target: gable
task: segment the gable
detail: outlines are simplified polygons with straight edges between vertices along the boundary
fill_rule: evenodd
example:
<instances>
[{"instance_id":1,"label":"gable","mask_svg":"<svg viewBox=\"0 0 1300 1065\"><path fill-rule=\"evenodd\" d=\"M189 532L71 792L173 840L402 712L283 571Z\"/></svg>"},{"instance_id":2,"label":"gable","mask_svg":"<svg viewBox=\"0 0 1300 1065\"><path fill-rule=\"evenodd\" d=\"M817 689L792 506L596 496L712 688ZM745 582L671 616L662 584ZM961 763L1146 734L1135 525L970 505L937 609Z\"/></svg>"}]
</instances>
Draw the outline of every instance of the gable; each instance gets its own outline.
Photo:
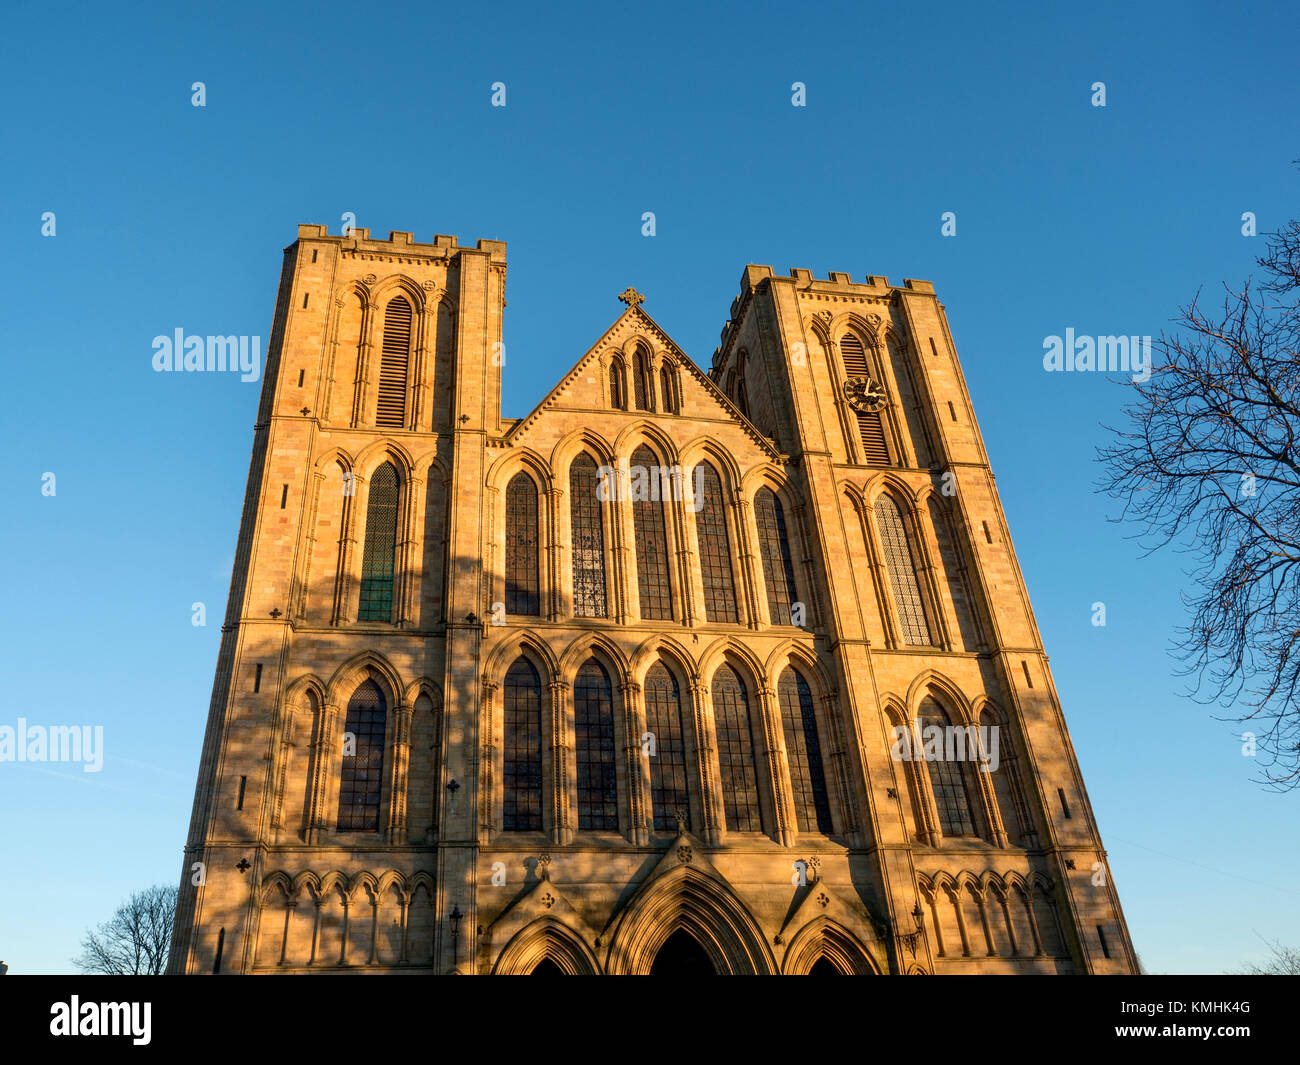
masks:
<instances>
[{"instance_id":1,"label":"gable","mask_svg":"<svg viewBox=\"0 0 1300 1065\"><path fill-rule=\"evenodd\" d=\"M780 459L774 444L749 422L715 384L638 305L626 310L529 414L513 424L504 437L506 446L526 445L546 454L557 440L579 427L591 428L612 441L624 427L649 416L680 445L699 436L713 436L733 450L742 464ZM634 353L640 345L649 353L653 367L654 411L638 410L633 399ZM622 360L629 394L623 410L614 407L610 398L610 366L617 358ZM675 373L678 411L665 413L657 368L667 364Z\"/></svg>"}]
</instances>

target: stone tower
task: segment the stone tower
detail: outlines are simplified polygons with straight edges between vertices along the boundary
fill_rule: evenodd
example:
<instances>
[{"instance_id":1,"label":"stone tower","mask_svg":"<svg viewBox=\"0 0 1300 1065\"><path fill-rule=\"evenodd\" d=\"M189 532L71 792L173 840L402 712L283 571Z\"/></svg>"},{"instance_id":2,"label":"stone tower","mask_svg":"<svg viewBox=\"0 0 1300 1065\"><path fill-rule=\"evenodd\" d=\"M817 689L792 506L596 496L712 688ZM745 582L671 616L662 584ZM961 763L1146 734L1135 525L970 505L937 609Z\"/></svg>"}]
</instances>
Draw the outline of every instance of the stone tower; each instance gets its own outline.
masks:
<instances>
[{"instance_id":1,"label":"stone tower","mask_svg":"<svg viewBox=\"0 0 1300 1065\"><path fill-rule=\"evenodd\" d=\"M753 973L1129 973L1138 969L941 306L930 284L747 268L709 374L699 371L626 290L623 313L526 418L500 417L505 244L328 233L306 224L285 255L229 600L186 852L170 972Z\"/></svg>"}]
</instances>

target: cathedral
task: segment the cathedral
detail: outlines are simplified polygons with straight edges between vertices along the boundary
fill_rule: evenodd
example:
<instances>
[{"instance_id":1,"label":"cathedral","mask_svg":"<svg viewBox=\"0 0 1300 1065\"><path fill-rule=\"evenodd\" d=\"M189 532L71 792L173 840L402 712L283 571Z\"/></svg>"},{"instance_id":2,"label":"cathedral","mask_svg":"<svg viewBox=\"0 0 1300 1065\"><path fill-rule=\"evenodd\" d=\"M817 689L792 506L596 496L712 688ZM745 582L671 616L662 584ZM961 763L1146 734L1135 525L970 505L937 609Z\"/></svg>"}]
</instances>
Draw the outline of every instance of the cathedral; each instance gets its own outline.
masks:
<instances>
[{"instance_id":1,"label":"cathedral","mask_svg":"<svg viewBox=\"0 0 1300 1065\"><path fill-rule=\"evenodd\" d=\"M304 224L284 254L230 590L184 859L169 973L612 974L1129 974L1139 969L942 306L929 282L746 267L707 374L672 342L628 287L620 314L523 418L501 416L506 244L392 232L386 240Z\"/></svg>"}]
</instances>

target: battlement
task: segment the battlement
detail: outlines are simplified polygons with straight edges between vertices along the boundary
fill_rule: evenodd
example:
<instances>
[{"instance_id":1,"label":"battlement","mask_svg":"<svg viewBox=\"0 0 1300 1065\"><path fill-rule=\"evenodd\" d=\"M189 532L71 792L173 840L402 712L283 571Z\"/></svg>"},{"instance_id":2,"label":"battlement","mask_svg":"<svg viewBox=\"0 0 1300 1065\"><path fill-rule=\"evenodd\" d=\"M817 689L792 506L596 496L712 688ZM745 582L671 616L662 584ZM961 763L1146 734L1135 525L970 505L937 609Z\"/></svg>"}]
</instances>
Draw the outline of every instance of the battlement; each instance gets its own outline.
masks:
<instances>
[{"instance_id":1,"label":"battlement","mask_svg":"<svg viewBox=\"0 0 1300 1065\"><path fill-rule=\"evenodd\" d=\"M744 295L756 287L765 279L793 281L800 292L810 291L819 293L850 292L880 295L899 287L916 292L933 293L934 289L932 282L906 278L901 286L894 286L884 275L865 275L863 281L855 283L847 272L830 271L827 279L816 279L810 270L803 268L791 268L788 278L776 278L771 267L751 264L746 267L741 279L741 295L733 305L737 306Z\"/></svg>"},{"instance_id":2,"label":"battlement","mask_svg":"<svg viewBox=\"0 0 1300 1065\"><path fill-rule=\"evenodd\" d=\"M391 231L387 239L372 238L368 227L353 227L346 233L335 236L328 234L326 226L317 224L298 224L298 240L324 240L349 246L370 248L389 251L406 251L448 257L464 250L474 250L488 253L493 262L505 262L506 242L479 238L474 249L461 248L455 235L435 234L431 243L415 242L411 232Z\"/></svg>"},{"instance_id":3,"label":"battlement","mask_svg":"<svg viewBox=\"0 0 1300 1065\"><path fill-rule=\"evenodd\" d=\"M864 296L881 300L889 298L900 287L891 285L887 277L880 275L865 275L863 282L854 282L847 272L830 271L826 280L814 278L810 270L803 268L791 268L788 277L777 277L771 266L748 264L740 280L740 292L732 301L728 319L721 330L719 347L714 351L713 364L716 368L720 363L747 304L754 291L764 282L780 282L794 284L797 294L818 297L841 295ZM933 295L935 291L932 282L904 277L901 288L913 292Z\"/></svg>"}]
</instances>

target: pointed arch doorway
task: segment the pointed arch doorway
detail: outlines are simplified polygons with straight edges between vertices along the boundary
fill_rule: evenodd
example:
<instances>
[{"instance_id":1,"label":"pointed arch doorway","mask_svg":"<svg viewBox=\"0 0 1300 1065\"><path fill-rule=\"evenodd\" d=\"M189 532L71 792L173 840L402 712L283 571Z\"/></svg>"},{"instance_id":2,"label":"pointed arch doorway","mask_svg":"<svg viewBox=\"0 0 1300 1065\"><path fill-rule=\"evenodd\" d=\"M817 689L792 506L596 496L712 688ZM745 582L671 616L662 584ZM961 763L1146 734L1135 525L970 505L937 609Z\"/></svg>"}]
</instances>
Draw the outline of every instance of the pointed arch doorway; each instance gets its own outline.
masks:
<instances>
[{"instance_id":1,"label":"pointed arch doorway","mask_svg":"<svg viewBox=\"0 0 1300 1065\"><path fill-rule=\"evenodd\" d=\"M651 967L650 975L673 976L695 976L718 975L708 955L696 939L683 929L679 929L670 936L659 950Z\"/></svg>"}]
</instances>

